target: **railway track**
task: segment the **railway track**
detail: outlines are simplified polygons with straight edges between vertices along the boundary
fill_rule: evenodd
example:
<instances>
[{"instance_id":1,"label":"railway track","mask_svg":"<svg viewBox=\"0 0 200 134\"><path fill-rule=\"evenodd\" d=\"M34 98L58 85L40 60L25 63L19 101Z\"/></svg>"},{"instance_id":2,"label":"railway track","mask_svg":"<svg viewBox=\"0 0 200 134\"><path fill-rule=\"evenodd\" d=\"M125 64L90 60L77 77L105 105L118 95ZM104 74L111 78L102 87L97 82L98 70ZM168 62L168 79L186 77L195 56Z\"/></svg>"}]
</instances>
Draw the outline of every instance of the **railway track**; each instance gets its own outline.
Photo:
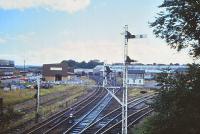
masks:
<instances>
[{"instance_id":1,"label":"railway track","mask_svg":"<svg viewBox=\"0 0 200 134\"><path fill-rule=\"evenodd\" d=\"M111 102L112 98L112 97L108 92L107 95L93 108L85 115L81 117L81 118L77 120L73 126L65 131L64 134L70 133L72 134L76 134L80 132L86 127L88 126L93 122L100 116L102 112L108 105Z\"/></svg>"},{"instance_id":2,"label":"railway track","mask_svg":"<svg viewBox=\"0 0 200 134\"><path fill-rule=\"evenodd\" d=\"M149 106L147 106L143 108L132 113L128 115L128 127L129 127L135 124L141 119L153 111L150 107L149 109ZM121 132L121 127L122 121L120 120L121 121L114 123L116 124L113 124L103 131L102 130L101 134L118 134L116 133L120 134Z\"/></svg>"},{"instance_id":3,"label":"railway track","mask_svg":"<svg viewBox=\"0 0 200 134\"><path fill-rule=\"evenodd\" d=\"M121 107L118 107L118 108L112 111L111 112L95 121L87 127L86 127L81 131L79 131L79 134L98 134L103 133L107 129L114 124L116 124L116 123L121 121ZM154 96L152 95L146 95L148 96L144 96L140 98L133 100L128 103L129 108L128 112L129 114L138 111L137 109L139 109L139 111L142 107L143 109L144 102L147 100L152 98ZM120 129L117 133L121 131L121 129ZM143 104L142 106L140 105ZM121 126L119 127L121 128Z\"/></svg>"},{"instance_id":4,"label":"railway track","mask_svg":"<svg viewBox=\"0 0 200 134\"><path fill-rule=\"evenodd\" d=\"M28 132L28 134L69 134L88 134L109 133L113 133L115 134L121 132L121 119L122 121L121 114L121 106L116 106L117 103L111 100L114 100L110 94L105 91L107 90L103 90L99 88L94 94L81 102L74 104L73 109L67 109L62 111L54 116L51 117L46 121L40 124ZM142 97L141 97L129 102L128 107L128 125L130 126L134 124L139 120L152 111L148 106L146 106L144 102L149 99L153 97L155 95L146 95ZM70 114L73 113L73 122L71 121ZM108 107L116 107L116 109L110 108Z\"/></svg>"},{"instance_id":5,"label":"railway track","mask_svg":"<svg viewBox=\"0 0 200 134\"><path fill-rule=\"evenodd\" d=\"M91 103L96 101L94 100L99 100L97 99L105 95L105 93L104 91L100 89L96 89L97 91L92 94L92 95L88 97L84 100L78 102L74 104L71 108L67 108L62 111L57 113L41 123L40 123L36 125L32 128L27 131L23 132L25 134L34 134L47 133L51 131L51 129L55 128L59 125L69 120L69 118L70 114L74 111L78 113L81 109L84 113L84 107L86 107Z\"/></svg>"}]
</instances>

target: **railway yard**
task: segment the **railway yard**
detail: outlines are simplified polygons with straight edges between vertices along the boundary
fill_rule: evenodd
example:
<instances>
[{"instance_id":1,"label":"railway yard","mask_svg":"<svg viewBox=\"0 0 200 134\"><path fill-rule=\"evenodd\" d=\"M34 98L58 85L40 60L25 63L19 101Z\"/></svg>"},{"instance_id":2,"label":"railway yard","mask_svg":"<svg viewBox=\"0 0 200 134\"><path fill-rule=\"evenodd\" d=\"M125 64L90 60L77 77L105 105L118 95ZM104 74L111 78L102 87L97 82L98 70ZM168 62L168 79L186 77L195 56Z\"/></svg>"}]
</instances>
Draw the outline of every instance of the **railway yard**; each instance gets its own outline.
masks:
<instances>
[{"instance_id":1,"label":"railway yard","mask_svg":"<svg viewBox=\"0 0 200 134\"><path fill-rule=\"evenodd\" d=\"M72 102L68 106L65 99L70 97L70 91L58 93L61 95L54 94L46 96L47 100L43 101L40 109L44 107L50 107L58 103L63 103L62 108L60 109L52 110L55 111L51 114L45 115L45 118L43 114L36 123L34 119L28 120L20 125L13 128L7 131L3 131L3 133L7 133L14 134L18 133L25 134L94 134L111 133L115 134L117 133L121 133L122 119L122 108L120 104L103 86L102 88L103 83L102 78L94 77L91 84L96 83L95 85L86 85L85 90L81 90L82 94ZM148 115L153 111L148 104L152 102L152 98L155 97L155 91L149 89L129 87L128 92L128 96L127 129L131 128L143 118ZM110 91L122 101L123 95L123 87L118 82L113 80L109 80L107 84L111 86L115 85L117 88ZM35 114L35 110L34 106L30 106L25 108L25 104L22 110L29 114ZM71 93L74 92L75 96L79 93L77 89L72 86ZM51 97L56 95L56 98Z\"/></svg>"},{"instance_id":2,"label":"railway yard","mask_svg":"<svg viewBox=\"0 0 200 134\"><path fill-rule=\"evenodd\" d=\"M106 133L104 134L111 133L115 134L117 133L121 133L121 122L122 118L121 113L122 110L120 105L104 88L98 87L100 88L95 88L91 94L79 101L75 103L71 106L51 116L44 121L37 124L30 129L23 132L23 134L69 134L97 134ZM148 103L152 101L152 98L156 95L152 92L147 92L147 93L134 96L129 96L128 101L128 128L132 127L141 119L150 114L153 110L149 107ZM119 89L115 91L115 95L120 98L122 95L121 91L123 90Z\"/></svg>"},{"instance_id":3,"label":"railway yard","mask_svg":"<svg viewBox=\"0 0 200 134\"><path fill-rule=\"evenodd\" d=\"M105 0L0 0L0 44L1 48L0 59L0 134L200 134L200 28L200 0L129 0L123 1Z\"/></svg>"}]
</instances>

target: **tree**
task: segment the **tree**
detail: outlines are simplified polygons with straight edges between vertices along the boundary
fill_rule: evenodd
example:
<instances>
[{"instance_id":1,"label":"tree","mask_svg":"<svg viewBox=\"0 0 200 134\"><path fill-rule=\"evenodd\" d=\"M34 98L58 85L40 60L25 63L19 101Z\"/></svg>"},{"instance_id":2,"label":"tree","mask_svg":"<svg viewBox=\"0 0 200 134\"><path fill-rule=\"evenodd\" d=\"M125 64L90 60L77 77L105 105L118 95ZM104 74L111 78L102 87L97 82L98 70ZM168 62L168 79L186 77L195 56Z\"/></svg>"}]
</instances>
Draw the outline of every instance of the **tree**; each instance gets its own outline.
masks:
<instances>
[{"instance_id":1,"label":"tree","mask_svg":"<svg viewBox=\"0 0 200 134\"><path fill-rule=\"evenodd\" d=\"M151 119L152 127L153 125L151 132L154 134L180 134L178 133L185 134L195 134L200 133L200 126L199 122L200 118L200 107L199 103L200 99L200 65L192 64L194 65L189 65L189 69L187 74L178 74L170 76L161 75L158 79L159 82L164 85L164 84L168 83L170 86L166 89L167 88L162 88L159 95L158 96L152 106L157 114L156 115L155 117Z\"/></svg>"},{"instance_id":2,"label":"tree","mask_svg":"<svg viewBox=\"0 0 200 134\"><path fill-rule=\"evenodd\" d=\"M163 86L160 91L154 102L152 103L152 107L156 114L147 121L148 127L144 126L146 129L145 133L150 134L196 134L200 133L200 126L199 122L200 118L200 105L198 104L200 101L200 65L196 64L188 65L189 67L187 73L183 73L169 74L168 71L162 73L157 77L157 81ZM192 56L196 58L200 58L200 0L165 0L159 7L163 9L158 15L155 21L151 23L151 27L153 27L153 31L156 36L166 40L167 43L173 48L179 51L183 49L188 47Z\"/></svg>"},{"instance_id":3,"label":"tree","mask_svg":"<svg viewBox=\"0 0 200 134\"><path fill-rule=\"evenodd\" d=\"M99 60L90 60L87 64L87 68L93 68L97 66L98 65L102 65L104 63L99 61Z\"/></svg>"},{"instance_id":4,"label":"tree","mask_svg":"<svg viewBox=\"0 0 200 134\"><path fill-rule=\"evenodd\" d=\"M83 61L81 62L77 62L73 60L63 60L61 63L73 68L84 68L91 69L98 65L102 65L103 63L104 62L100 62L99 60L91 60L88 62Z\"/></svg>"},{"instance_id":5,"label":"tree","mask_svg":"<svg viewBox=\"0 0 200 134\"><path fill-rule=\"evenodd\" d=\"M60 63L67 65L67 66L76 68L78 63L76 61L72 60L64 60Z\"/></svg>"},{"instance_id":6,"label":"tree","mask_svg":"<svg viewBox=\"0 0 200 134\"><path fill-rule=\"evenodd\" d=\"M166 0L158 7L163 9L164 10L159 13L158 12L158 16L155 21L151 23L151 27L155 28L154 29L153 31L156 36L166 40L166 41L171 47L176 49L179 51L183 49L184 48L189 47L190 49L190 53L193 57L200 58L200 0Z\"/></svg>"}]
</instances>

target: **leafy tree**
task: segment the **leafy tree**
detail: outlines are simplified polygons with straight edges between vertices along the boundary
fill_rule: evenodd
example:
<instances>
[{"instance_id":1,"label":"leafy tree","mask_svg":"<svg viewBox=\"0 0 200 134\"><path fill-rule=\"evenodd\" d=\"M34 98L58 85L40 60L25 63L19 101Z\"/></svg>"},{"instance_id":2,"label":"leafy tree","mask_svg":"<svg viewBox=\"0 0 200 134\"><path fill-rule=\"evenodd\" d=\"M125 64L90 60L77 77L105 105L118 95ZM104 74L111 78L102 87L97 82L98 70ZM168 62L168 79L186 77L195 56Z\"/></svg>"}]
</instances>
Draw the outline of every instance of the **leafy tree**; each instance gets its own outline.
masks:
<instances>
[{"instance_id":1,"label":"leafy tree","mask_svg":"<svg viewBox=\"0 0 200 134\"><path fill-rule=\"evenodd\" d=\"M194 64L192 65L188 65L190 66L187 74L178 74L178 73L174 76L166 76L162 75L161 77L158 77L158 81L163 84L167 83L170 85L167 89L163 87L160 92L160 93L156 99L155 104L154 102L152 106L157 114L156 115L155 117L151 119L152 121L152 130L151 130L153 134L180 134L178 133L185 134L195 134L200 133L200 126L199 122L200 118L200 104L199 106L200 98L200 65L196 65Z\"/></svg>"},{"instance_id":2,"label":"leafy tree","mask_svg":"<svg viewBox=\"0 0 200 134\"><path fill-rule=\"evenodd\" d=\"M73 67L76 68L78 63L76 61L72 60L64 60L60 63L68 65L69 67Z\"/></svg>"},{"instance_id":3,"label":"leafy tree","mask_svg":"<svg viewBox=\"0 0 200 134\"><path fill-rule=\"evenodd\" d=\"M190 49L190 54L199 59L200 55L200 0L166 0L158 7L162 9L163 9L159 14L158 12L158 16L155 21L151 23L151 27L155 28L154 29L153 31L156 36L166 40L166 41L171 47L176 49L179 51L184 48L189 47Z\"/></svg>"},{"instance_id":4,"label":"leafy tree","mask_svg":"<svg viewBox=\"0 0 200 134\"><path fill-rule=\"evenodd\" d=\"M90 60L87 64L88 69L89 68L93 68L98 65L102 65L104 63L99 61L99 60Z\"/></svg>"},{"instance_id":5,"label":"leafy tree","mask_svg":"<svg viewBox=\"0 0 200 134\"><path fill-rule=\"evenodd\" d=\"M200 104L199 106L200 98L200 65L196 64L189 65L188 73L181 73L171 74L167 72L161 73L157 78L158 82L164 86L161 89L159 94L152 105L155 111L155 115L147 121L148 125L148 133L147 131L144 133L151 134L196 134L200 133ZM171 47L176 49L179 51L186 47L190 47L190 53L193 57L200 58L200 0L165 0L159 7L163 9L158 15L155 21L150 24L154 29L153 31L156 36L166 40L166 41Z\"/></svg>"},{"instance_id":6,"label":"leafy tree","mask_svg":"<svg viewBox=\"0 0 200 134\"><path fill-rule=\"evenodd\" d=\"M60 63L65 64L70 67L75 68L84 68L91 69L98 65L102 65L103 63L98 60L91 60L88 62L83 61L81 62L77 62L73 60L64 60Z\"/></svg>"}]
</instances>

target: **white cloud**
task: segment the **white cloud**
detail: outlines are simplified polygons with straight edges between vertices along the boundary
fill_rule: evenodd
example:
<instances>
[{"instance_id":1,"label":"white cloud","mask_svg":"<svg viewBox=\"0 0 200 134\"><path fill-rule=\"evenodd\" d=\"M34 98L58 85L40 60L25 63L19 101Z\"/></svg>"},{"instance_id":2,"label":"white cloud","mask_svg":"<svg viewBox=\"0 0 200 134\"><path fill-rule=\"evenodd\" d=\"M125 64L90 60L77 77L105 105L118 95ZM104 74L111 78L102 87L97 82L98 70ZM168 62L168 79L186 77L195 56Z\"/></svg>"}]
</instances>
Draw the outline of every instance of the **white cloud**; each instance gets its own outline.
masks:
<instances>
[{"instance_id":1,"label":"white cloud","mask_svg":"<svg viewBox=\"0 0 200 134\"><path fill-rule=\"evenodd\" d=\"M40 47L39 50L33 51L27 51L26 54L27 61L33 62L31 63L34 64L54 63L62 62L60 61L64 60L71 59L79 61L83 61L84 60L88 61L94 59L99 59L103 61L105 60L110 63L113 62L118 61L122 61L122 52L123 52L120 45L112 42L113 41L79 41L75 42L71 41L65 41L65 43L62 43L55 46L48 47Z\"/></svg>"},{"instance_id":2,"label":"white cloud","mask_svg":"<svg viewBox=\"0 0 200 134\"><path fill-rule=\"evenodd\" d=\"M104 41L64 41L63 43L59 42L56 46L52 46L46 47L47 46L42 46L34 51L30 50L26 51L25 58L29 63L26 64L36 64L53 63L57 63L62 61L63 60L71 59L79 61L85 60L88 61L94 59L100 59L101 61L105 61L104 60L108 63L121 62L123 61L123 45L118 42L108 41L110 40ZM150 42L139 42L135 41L137 42L130 42L129 45L129 56L134 59L138 60L141 63L167 63L165 64L174 63L191 63L192 59L185 53L184 52L178 53L174 50L170 49L166 44L154 44Z\"/></svg>"},{"instance_id":3,"label":"white cloud","mask_svg":"<svg viewBox=\"0 0 200 134\"><path fill-rule=\"evenodd\" d=\"M49 43L45 44L41 42L40 43L30 42L34 47L34 49L28 47L24 49L19 49L14 52L14 56L12 55L3 56L7 59L12 59L16 61L16 64L23 64L24 58L28 64L41 65L45 63L57 63L63 60L72 59L77 61L81 61L85 60L88 61L94 59L99 59L108 63L121 62L123 61L123 43L113 41L109 40L93 40L87 41L89 40L70 41L65 39L53 45ZM184 52L178 53L174 50L170 49L170 47L163 43L159 43L150 41L142 41L136 40L129 42L129 56L134 59L138 60L141 63L164 63L168 64L171 63L191 63L192 59ZM0 57L2 57L1 53Z\"/></svg>"},{"instance_id":4,"label":"white cloud","mask_svg":"<svg viewBox=\"0 0 200 134\"><path fill-rule=\"evenodd\" d=\"M192 58L188 55L187 50L182 50L181 52L177 52L176 50L170 48L170 46L167 46L167 44L163 42L157 42L156 40L154 41L146 40L142 41L136 40L129 43L129 55L135 59L142 63L154 63L152 62L159 63L163 63L167 64L172 63L182 63L180 64L187 63L191 63L193 62Z\"/></svg>"},{"instance_id":5,"label":"white cloud","mask_svg":"<svg viewBox=\"0 0 200 134\"><path fill-rule=\"evenodd\" d=\"M66 11L71 13L74 12L84 9L90 4L90 0L0 0L0 8L7 10L12 9L17 9L22 10L30 8L43 8L49 10L55 10L62 11Z\"/></svg>"},{"instance_id":6,"label":"white cloud","mask_svg":"<svg viewBox=\"0 0 200 134\"><path fill-rule=\"evenodd\" d=\"M6 43L6 40L0 37L0 44Z\"/></svg>"}]
</instances>

